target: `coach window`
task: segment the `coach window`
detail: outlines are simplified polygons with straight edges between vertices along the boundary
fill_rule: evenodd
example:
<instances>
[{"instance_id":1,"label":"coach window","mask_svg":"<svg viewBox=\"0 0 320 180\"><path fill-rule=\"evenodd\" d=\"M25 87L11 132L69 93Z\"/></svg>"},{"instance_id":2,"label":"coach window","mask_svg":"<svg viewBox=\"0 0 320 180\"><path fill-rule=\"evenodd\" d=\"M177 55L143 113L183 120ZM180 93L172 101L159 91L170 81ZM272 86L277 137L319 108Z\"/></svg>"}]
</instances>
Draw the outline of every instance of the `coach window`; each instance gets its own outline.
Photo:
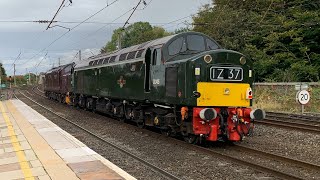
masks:
<instances>
[{"instance_id":1,"label":"coach window","mask_svg":"<svg viewBox=\"0 0 320 180\"><path fill-rule=\"evenodd\" d=\"M178 54L178 53L186 51L186 47L185 42L183 37L181 37L177 39L172 42L171 43L168 47L169 55L172 56Z\"/></svg>"},{"instance_id":2,"label":"coach window","mask_svg":"<svg viewBox=\"0 0 320 180\"><path fill-rule=\"evenodd\" d=\"M199 35L188 35L187 38L188 50L195 51L205 51L206 47L205 49L205 44L204 37Z\"/></svg>"},{"instance_id":3,"label":"coach window","mask_svg":"<svg viewBox=\"0 0 320 180\"><path fill-rule=\"evenodd\" d=\"M208 50L214 50L219 48L219 47L216 43L209 39L206 39L207 47Z\"/></svg>"}]
</instances>

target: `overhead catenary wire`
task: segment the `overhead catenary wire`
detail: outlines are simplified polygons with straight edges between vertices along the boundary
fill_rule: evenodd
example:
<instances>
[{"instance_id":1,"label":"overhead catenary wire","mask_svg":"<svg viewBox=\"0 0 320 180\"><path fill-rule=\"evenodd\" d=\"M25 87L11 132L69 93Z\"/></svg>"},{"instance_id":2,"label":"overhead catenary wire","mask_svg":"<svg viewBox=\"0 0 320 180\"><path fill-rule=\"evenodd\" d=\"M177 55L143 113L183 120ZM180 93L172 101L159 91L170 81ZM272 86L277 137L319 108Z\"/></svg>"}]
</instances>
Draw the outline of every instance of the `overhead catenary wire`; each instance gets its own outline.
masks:
<instances>
[{"instance_id":1,"label":"overhead catenary wire","mask_svg":"<svg viewBox=\"0 0 320 180\"><path fill-rule=\"evenodd\" d=\"M134 9L134 8L135 7L131 8L127 11L119 16L113 20L111 22L112 23L106 23L107 24L103 26L92 33L90 33L80 39L80 41L77 41L76 43L72 43L75 44L81 42L82 40L87 38L92 35L103 29L107 26L111 24L113 23L112 22L113 22L119 19L124 16L130 12ZM78 54L78 52L73 59L72 61L75 59ZM76 49L71 49L74 50ZM122 22L121 24L123 24Z\"/></svg>"},{"instance_id":2,"label":"overhead catenary wire","mask_svg":"<svg viewBox=\"0 0 320 180\"><path fill-rule=\"evenodd\" d=\"M130 9L116 18L109 23L105 23L105 25L99 28L93 32L86 35L80 38L80 40L74 43L71 44L76 44L81 42L83 40L95 34L103 29L109 25L112 25L113 23L114 22L121 18L130 12L133 11L134 8L130 8ZM119 24L118 22L117 24ZM123 24L122 22L121 24Z\"/></svg>"},{"instance_id":3,"label":"overhead catenary wire","mask_svg":"<svg viewBox=\"0 0 320 180\"><path fill-rule=\"evenodd\" d=\"M132 8L131 8L127 11L119 16L109 23L105 23L107 24L102 27L98 29L92 33L91 33L86 36L82 38L82 40L88 37L105 28L106 26L111 24L125 15L132 11L133 11L130 15L126 22L129 21L132 16L134 12L138 7L141 4L142 0L140 0L138 4ZM74 56L74 57L72 61L74 60L78 53ZM93 54L91 51L92 55L94 55L96 54ZM128 24L126 23L123 25ZM82 41L81 40L79 41L78 42Z\"/></svg>"},{"instance_id":4,"label":"overhead catenary wire","mask_svg":"<svg viewBox=\"0 0 320 180\"><path fill-rule=\"evenodd\" d=\"M49 45L42 49L37 53L33 56L23 63L24 64L28 62L30 60L34 58L40 54L42 52L46 50L50 47L56 42L72 31L84 23L104 10L118 1L120 0L114 0L114 1L108 4L101 9L84 20L79 23L75 26L70 29L70 30L64 33L60 36L51 42Z\"/></svg>"},{"instance_id":5,"label":"overhead catenary wire","mask_svg":"<svg viewBox=\"0 0 320 180\"><path fill-rule=\"evenodd\" d=\"M21 54L21 49L18 55L12 64L12 67L14 65L16 61L20 58Z\"/></svg>"},{"instance_id":6,"label":"overhead catenary wire","mask_svg":"<svg viewBox=\"0 0 320 180\"><path fill-rule=\"evenodd\" d=\"M46 20L39 20L35 21L31 20L22 20L12 21L0 20L0 23L47 23L50 21ZM108 25L112 24L113 25L122 25L125 23L123 22L105 22L93 21L90 21L82 23L85 24L97 24ZM54 23L67 24L77 24L81 22L79 21L60 21L56 20L58 21L54 21ZM149 22L150 24L155 25L164 25L168 24L168 22ZM179 24L177 23L169 23L171 24ZM133 8L132 8L129 10L133 10ZM140 10L142 10L141 8Z\"/></svg>"},{"instance_id":7,"label":"overhead catenary wire","mask_svg":"<svg viewBox=\"0 0 320 180\"><path fill-rule=\"evenodd\" d=\"M122 28L123 30L125 27L129 22L129 21L134 13L137 9L140 4L141 4L142 0L139 0L138 4L134 7L133 11L130 15L129 17L124 24Z\"/></svg>"}]
</instances>

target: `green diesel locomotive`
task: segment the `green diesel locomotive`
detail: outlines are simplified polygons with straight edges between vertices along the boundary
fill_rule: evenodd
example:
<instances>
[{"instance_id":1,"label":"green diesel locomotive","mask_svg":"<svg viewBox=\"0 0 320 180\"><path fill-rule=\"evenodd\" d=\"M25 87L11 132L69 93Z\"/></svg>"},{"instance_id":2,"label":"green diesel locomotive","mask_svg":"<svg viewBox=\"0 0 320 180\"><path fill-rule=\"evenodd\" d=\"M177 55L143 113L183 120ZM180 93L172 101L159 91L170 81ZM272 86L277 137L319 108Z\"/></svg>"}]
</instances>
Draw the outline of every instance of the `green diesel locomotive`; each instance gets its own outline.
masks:
<instances>
[{"instance_id":1,"label":"green diesel locomotive","mask_svg":"<svg viewBox=\"0 0 320 180\"><path fill-rule=\"evenodd\" d=\"M226 140L235 141L240 141L244 135L248 135L253 127L252 121L263 119L265 114L261 109L251 110L253 93L251 89L253 80L252 61L239 52L224 49L211 38L203 34L195 32L187 32L169 36L119 50L111 53L98 55L76 64L72 72L72 92L68 92L67 101L84 108L105 113L123 120L132 121L141 127L146 126L158 127L161 131L168 135L181 134L188 142L193 143L200 138L210 141Z\"/></svg>"}]
</instances>

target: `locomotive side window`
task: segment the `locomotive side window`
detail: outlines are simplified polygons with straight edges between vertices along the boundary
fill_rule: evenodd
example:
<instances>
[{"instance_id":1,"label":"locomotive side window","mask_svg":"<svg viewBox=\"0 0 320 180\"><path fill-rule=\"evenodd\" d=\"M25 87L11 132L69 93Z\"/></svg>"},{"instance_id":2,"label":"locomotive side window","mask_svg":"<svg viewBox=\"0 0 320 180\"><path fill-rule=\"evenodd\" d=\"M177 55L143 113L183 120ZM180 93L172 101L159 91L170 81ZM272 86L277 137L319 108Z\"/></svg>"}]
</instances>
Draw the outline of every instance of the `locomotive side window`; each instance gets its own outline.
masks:
<instances>
[{"instance_id":1,"label":"locomotive side window","mask_svg":"<svg viewBox=\"0 0 320 180\"><path fill-rule=\"evenodd\" d=\"M119 61L127 60L126 59L128 53L123 53L125 54L121 54L119 58Z\"/></svg>"},{"instance_id":2,"label":"locomotive side window","mask_svg":"<svg viewBox=\"0 0 320 180\"><path fill-rule=\"evenodd\" d=\"M205 51L205 42L203 36L197 35L191 35L187 36L187 38L188 50L195 51Z\"/></svg>"},{"instance_id":3,"label":"locomotive side window","mask_svg":"<svg viewBox=\"0 0 320 180\"><path fill-rule=\"evenodd\" d=\"M217 44L211 40L210 39L206 39L207 47L208 50L214 50L219 48Z\"/></svg>"},{"instance_id":4,"label":"locomotive side window","mask_svg":"<svg viewBox=\"0 0 320 180\"><path fill-rule=\"evenodd\" d=\"M161 49L159 48L157 50L156 48L153 52L152 63L152 65L160 65L161 63Z\"/></svg>"},{"instance_id":5,"label":"locomotive side window","mask_svg":"<svg viewBox=\"0 0 320 180\"><path fill-rule=\"evenodd\" d=\"M127 57L127 60L132 59L134 59L137 52L138 51L132 51L134 52L130 52Z\"/></svg>"},{"instance_id":6,"label":"locomotive side window","mask_svg":"<svg viewBox=\"0 0 320 180\"><path fill-rule=\"evenodd\" d=\"M98 62L98 65L101 65L104 59L100 59Z\"/></svg>"},{"instance_id":7,"label":"locomotive side window","mask_svg":"<svg viewBox=\"0 0 320 180\"><path fill-rule=\"evenodd\" d=\"M103 64L107 64L110 58L111 57L107 57L107 59L106 57L104 61Z\"/></svg>"},{"instance_id":8,"label":"locomotive side window","mask_svg":"<svg viewBox=\"0 0 320 180\"><path fill-rule=\"evenodd\" d=\"M172 42L171 43L168 47L169 54L170 56L178 54L179 52L183 52L187 50L186 49L185 42L183 37L181 37L177 39Z\"/></svg>"},{"instance_id":9,"label":"locomotive side window","mask_svg":"<svg viewBox=\"0 0 320 180\"><path fill-rule=\"evenodd\" d=\"M112 56L109 61L109 63L115 62L115 60L117 56Z\"/></svg>"},{"instance_id":10,"label":"locomotive side window","mask_svg":"<svg viewBox=\"0 0 320 180\"><path fill-rule=\"evenodd\" d=\"M157 51L156 48L153 52L152 59L152 65L156 65L157 55Z\"/></svg>"},{"instance_id":11,"label":"locomotive side window","mask_svg":"<svg viewBox=\"0 0 320 180\"><path fill-rule=\"evenodd\" d=\"M144 49L140 50L139 50L136 56L136 58L137 58L141 57L144 50Z\"/></svg>"}]
</instances>

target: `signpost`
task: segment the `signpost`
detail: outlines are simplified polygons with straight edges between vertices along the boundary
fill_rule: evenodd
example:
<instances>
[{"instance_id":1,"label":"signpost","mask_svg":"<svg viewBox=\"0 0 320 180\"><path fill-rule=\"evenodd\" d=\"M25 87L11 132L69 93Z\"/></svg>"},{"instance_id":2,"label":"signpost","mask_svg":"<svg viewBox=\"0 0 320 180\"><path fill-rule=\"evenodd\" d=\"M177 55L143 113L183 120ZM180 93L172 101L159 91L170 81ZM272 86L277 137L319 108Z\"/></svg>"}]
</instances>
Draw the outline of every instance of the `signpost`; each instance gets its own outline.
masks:
<instances>
[{"instance_id":1,"label":"signpost","mask_svg":"<svg viewBox=\"0 0 320 180\"><path fill-rule=\"evenodd\" d=\"M296 96L296 100L300 105L301 103L301 113L304 114L304 105L306 105L310 100L310 93L305 89L308 89L308 85L301 85L300 88L301 89L297 92ZM296 86L296 91L297 89L297 84ZM303 86L303 90L302 88Z\"/></svg>"}]
</instances>

